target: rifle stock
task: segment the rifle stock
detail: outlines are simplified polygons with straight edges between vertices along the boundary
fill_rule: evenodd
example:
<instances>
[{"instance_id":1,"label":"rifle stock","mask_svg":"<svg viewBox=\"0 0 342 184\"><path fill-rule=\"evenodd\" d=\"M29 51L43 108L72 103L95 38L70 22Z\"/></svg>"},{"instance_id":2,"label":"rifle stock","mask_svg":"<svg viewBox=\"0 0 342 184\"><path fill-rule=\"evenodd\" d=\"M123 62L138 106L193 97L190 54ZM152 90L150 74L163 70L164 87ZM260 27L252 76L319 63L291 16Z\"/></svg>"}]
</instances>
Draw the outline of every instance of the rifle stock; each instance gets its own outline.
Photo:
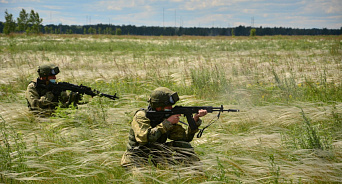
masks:
<instances>
[{"instance_id":1,"label":"rifle stock","mask_svg":"<svg viewBox=\"0 0 342 184\"><path fill-rule=\"evenodd\" d=\"M191 130L194 130L198 128L193 118L193 114L198 113L199 110L204 109L202 110L207 110L208 113L212 113L216 111L221 113L222 112L239 112L239 110L237 109L224 109L222 104L220 107L206 106L177 106L173 107L170 111L149 111L146 113L146 117L150 119L156 118L160 118L160 119L164 118L165 119L171 116L171 115L182 114L187 118L188 123Z\"/></svg>"}]
</instances>

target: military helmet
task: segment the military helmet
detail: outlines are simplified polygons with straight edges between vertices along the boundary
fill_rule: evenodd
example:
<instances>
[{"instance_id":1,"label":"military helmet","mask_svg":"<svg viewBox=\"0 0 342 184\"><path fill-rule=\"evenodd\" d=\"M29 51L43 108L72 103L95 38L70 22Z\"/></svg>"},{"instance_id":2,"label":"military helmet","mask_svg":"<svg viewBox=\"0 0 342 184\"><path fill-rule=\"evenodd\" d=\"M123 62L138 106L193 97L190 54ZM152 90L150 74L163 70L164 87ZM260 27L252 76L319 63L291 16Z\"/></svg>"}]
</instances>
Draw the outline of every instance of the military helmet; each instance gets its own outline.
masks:
<instances>
[{"instance_id":1,"label":"military helmet","mask_svg":"<svg viewBox=\"0 0 342 184\"><path fill-rule=\"evenodd\" d=\"M168 106L173 105L179 100L179 97L177 93L165 87L160 87L156 89L155 89L150 96L149 101L150 104L152 108L160 107L164 107Z\"/></svg>"},{"instance_id":2,"label":"military helmet","mask_svg":"<svg viewBox=\"0 0 342 184\"><path fill-rule=\"evenodd\" d=\"M39 66L37 71L40 77L45 77L49 76L56 75L59 73L59 69L58 66L57 66L53 64L46 64Z\"/></svg>"}]
</instances>

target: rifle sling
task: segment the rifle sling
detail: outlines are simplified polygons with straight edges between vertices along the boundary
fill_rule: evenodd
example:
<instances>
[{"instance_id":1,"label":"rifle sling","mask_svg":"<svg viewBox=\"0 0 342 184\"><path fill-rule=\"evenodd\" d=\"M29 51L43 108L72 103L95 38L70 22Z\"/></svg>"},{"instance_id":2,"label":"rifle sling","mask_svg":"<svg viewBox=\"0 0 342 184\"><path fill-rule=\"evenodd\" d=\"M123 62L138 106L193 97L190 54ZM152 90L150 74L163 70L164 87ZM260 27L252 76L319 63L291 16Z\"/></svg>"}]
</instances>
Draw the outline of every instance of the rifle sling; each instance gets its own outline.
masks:
<instances>
[{"instance_id":1,"label":"rifle sling","mask_svg":"<svg viewBox=\"0 0 342 184\"><path fill-rule=\"evenodd\" d=\"M209 124L204 127L201 129L199 129L199 131L197 135L197 138L200 138L202 135L205 129L212 125L214 123L219 119L221 112L221 110L216 117L218 119L214 120L215 118L214 116L214 118L210 120Z\"/></svg>"}]
</instances>

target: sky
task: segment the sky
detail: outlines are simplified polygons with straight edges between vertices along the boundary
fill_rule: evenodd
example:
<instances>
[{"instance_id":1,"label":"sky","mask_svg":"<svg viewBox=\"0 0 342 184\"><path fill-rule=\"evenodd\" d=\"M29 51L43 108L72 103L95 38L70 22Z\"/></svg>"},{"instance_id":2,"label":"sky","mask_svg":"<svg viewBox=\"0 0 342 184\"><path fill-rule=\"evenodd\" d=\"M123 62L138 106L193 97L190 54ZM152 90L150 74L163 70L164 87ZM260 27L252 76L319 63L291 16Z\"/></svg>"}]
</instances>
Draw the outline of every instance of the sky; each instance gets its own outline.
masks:
<instances>
[{"instance_id":1,"label":"sky","mask_svg":"<svg viewBox=\"0 0 342 184\"><path fill-rule=\"evenodd\" d=\"M24 9L28 12L32 10L39 13L39 17L43 19L43 25L53 24L74 25L89 25L102 24L123 25L173 27L235 27L239 26L268 27L316 28L340 29L342 26L342 0L102 0L98 1L92 0L0 0L0 11L2 14L0 21L5 22L5 11L13 15L14 19L18 17L21 10Z\"/></svg>"}]
</instances>

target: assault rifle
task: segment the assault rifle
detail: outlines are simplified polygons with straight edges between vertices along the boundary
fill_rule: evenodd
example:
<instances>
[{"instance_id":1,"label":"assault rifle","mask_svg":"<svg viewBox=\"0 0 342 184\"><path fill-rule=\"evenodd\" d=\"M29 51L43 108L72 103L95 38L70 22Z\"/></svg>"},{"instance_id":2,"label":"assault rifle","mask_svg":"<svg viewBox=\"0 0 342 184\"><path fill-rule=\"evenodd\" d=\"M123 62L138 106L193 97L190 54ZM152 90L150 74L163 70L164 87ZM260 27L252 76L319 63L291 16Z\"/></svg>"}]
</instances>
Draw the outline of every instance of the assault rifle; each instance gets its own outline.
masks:
<instances>
[{"instance_id":1,"label":"assault rifle","mask_svg":"<svg viewBox=\"0 0 342 184\"><path fill-rule=\"evenodd\" d=\"M147 118L151 119L156 118L165 119L171 116L171 115L182 114L186 117L190 129L194 130L198 128L193 118L192 114L197 113L198 113L199 110L204 109L202 110L207 110L208 113L212 113L216 111L219 112L217 118L219 118L221 112L239 112L239 110L237 109L224 109L222 104L220 107L204 106L177 106L173 107L170 111L147 111L146 116ZM201 135L203 131L206 127L202 129L201 133ZM200 135L196 136L199 137L199 136Z\"/></svg>"},{"instance_id":2,"label":"assault rifle","mask_svg":"<svg viewBox=\"0 0 342 184\"><path fill-rule=\"evenodd\" d=\"M69 90L74 92L78 92L78 93L83 95L84 94L89 95L93 97L95 96L99 96L101 97L103 96L114 100L119 98L116 96L116 92L114 95L105 94L98 91L94 89L93 91L90 87L89 87L82 85L77 85L66 82L59 82L57 83L49 83L46 87L50 90L51 90L54 95L59 96L62 91Z\"/></svg>"}]
</instances>

